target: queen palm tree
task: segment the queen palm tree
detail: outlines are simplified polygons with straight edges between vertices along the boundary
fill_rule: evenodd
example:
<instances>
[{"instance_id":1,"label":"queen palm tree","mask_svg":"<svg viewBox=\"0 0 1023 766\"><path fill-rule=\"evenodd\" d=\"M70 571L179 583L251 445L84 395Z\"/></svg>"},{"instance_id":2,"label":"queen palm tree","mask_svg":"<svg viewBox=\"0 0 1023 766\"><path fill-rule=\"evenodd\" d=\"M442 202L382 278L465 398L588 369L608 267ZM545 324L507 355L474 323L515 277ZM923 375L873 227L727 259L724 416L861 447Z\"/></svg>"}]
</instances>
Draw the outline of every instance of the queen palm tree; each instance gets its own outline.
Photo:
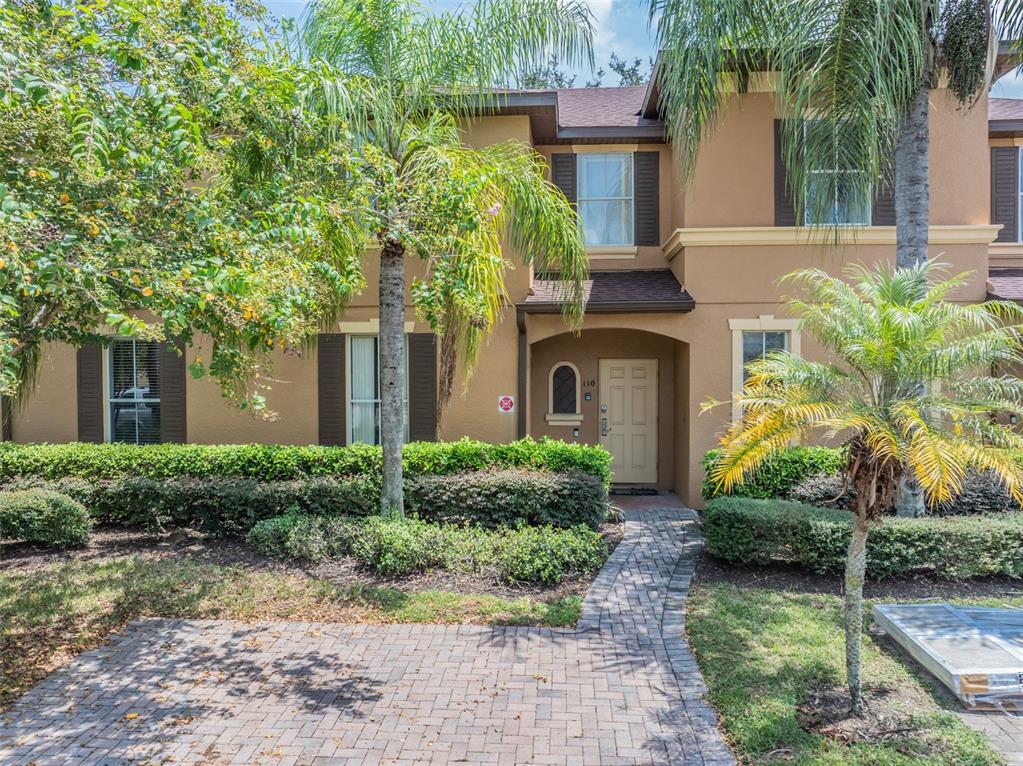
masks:
<instances>
[{"instance_id":1,"label":"queen palm tree","mask_svg":"<svg viewBox=\"0 0 1023 766\"><path fill-rule=\"evenodd\" d=\"M969 469L993 472L1017 501L1023 500L1023 469L1013 452L1023 448L1023 437L991 416L995 413L1023 415L1023 379L990 375L991 369L1023 362L1019 333L1023 308L1009 301L962 305L946 300L967 276L931 280L938 267L927 261L904 269L849 267L843 280L813 268L789 276L807 290L805 299L786 298L787 306L835 361L813 363L788 352L776 352L750 364L747 384L734 398L743 415L722 438L723 454L711 471L710 480L725 493L755 471L769 456L812 434L843 439L848 452L843 479L856 492L852 530L845 570L845 638L847 675L854 714L863 711L860 665L863 589L868 531L893 509L902 476L914 477L932 505L957 496Z\"/></svg>"},{"instance_id":2,"label":"queen palm tree","mask_svg":"<svg viewBox=\"0 0 1023 766\"><path fill-rule=\"evenodd\" d=\"M504 297L501 237L507 232L525 262L542 271L561 272L566 286L565 311L574 319L580 318L587 263L575 215L564 196L545 178L546 163L525 144L507 143L477 150L462 145L459 126L503 102L496 83L513 81L517 73L547 54L573 64L592 60L590 13L580 0L481 0L474 6L449 13L431 14L411 0L314 0L304 21L304 44L312 65L323 65L321 104L337 116L340 130L348 131L356 155L352 175L364 179L361 196L345 213L355 218L363 237L337 244L360 251L371 240L379 252L380 433L383 452L383 511L403 513L401 450L403 427L405 264L408 255L427 261L428 277L412 286L413 302L441 336L441 400L450 394L457 356L469 370L481 343L497 318Z\"/></svg>"}]
</instances>

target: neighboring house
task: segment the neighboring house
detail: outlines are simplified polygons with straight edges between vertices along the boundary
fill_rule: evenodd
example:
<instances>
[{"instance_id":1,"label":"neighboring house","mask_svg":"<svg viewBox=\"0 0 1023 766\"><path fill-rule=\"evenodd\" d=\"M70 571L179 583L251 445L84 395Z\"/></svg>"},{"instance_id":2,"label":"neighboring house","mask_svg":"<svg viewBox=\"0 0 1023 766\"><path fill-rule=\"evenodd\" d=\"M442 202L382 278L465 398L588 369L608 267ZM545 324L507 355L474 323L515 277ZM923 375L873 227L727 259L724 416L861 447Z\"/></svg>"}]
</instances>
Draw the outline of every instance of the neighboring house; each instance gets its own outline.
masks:
<instances>
[{"instance_id":1,"label":"neighboring house","mask_svg":"<svg viewBox=\"0 0 1023 766\"><path fill-rule=\"evenodd\" d=\"M658 86L514 92L498 115L481 118L465 130L470 146L509 140L528 142L550 162L553 180L577 206L592 264L586 316L580 334L569 332L561 317L552 275L531 274L522 264L508 275L509 304L465 390L458 381L452 400L438 418L436 403L436 344L427 325L408 314L408 434L411 439L471 437L500 443L528 434L603 445L610 449L616 482L676 490L687 503L700 505L701 459L732 415L722 409L701 416L701 403L711 397L725 399L743 384L743 364L770 349L783 348L813 357L821 352L780 307L778 278L800 267L819 266L834 273L847 263L894 260L894 211L891 197L881 194L871 210L852 210L836 201L833 217L845 225L837 244L825 245L796 220L780 156L774 95L767 76L752 78L748 92L726 109L702 149L692 180L684 186L657 114ZM268 403L279 418L266 423L230 408L212 382L186 379L183 359L152 344L117 339L110 350L54 346L45 357L37 388L11 420L8 436L18 441L185 441L201 443L259 442L341 444L377 440L376 278L370 272L367 287L340 324L304 357L279 355ZM1023 257L1017 128L1023 137L1023 108L993 100L993 134L989 150L987 103L965 112L941 89L931 95L931 257L974 274L955 300L981 302L989 291L1023 299Z\"/></svg>"}]
</instances>

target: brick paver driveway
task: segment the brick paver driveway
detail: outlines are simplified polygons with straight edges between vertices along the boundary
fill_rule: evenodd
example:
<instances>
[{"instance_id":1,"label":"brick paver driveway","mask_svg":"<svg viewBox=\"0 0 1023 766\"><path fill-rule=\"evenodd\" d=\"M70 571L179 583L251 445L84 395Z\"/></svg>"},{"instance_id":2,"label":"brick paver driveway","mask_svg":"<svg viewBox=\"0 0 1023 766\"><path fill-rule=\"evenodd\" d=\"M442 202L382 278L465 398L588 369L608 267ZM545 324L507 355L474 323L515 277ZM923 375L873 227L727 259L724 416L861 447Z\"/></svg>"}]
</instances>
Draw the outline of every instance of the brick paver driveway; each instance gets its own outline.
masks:
<instances>
[{"instance_id":1,"label":"brick paver driveway","mask_svg":"<svg viewBox=\"0 0 1023 766\"><path fill-rule=\"evenodd\" d=\"M383 626L294 623L247 624L217 621L146 620L132 623L106 646L85 653L23 696L0 722L0 762L22 764L206 763L211 764L408 764L431 763L566 764L722 764L734 762L716 730L715 715L702 700L703 682L682 635L684 603L699 543L693 513L659 498L630 499L625 539L595 581L576 629L405 625Z\"/></svg>"}]
</instances>

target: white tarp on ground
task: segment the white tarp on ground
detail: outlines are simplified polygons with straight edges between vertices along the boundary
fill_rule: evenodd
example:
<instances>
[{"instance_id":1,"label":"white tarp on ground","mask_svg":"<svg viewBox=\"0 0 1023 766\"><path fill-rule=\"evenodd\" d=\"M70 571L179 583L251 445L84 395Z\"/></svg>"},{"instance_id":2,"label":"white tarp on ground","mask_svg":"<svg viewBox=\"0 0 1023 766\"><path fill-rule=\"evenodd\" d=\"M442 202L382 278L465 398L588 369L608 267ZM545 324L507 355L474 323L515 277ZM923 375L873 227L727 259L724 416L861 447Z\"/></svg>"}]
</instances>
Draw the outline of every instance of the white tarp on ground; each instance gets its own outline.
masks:
<instances>
[{"instance_id":1,"label":"white tarp on ground","mask_svg":"<svg viewBox=\"0 0 1023 766\"><path fill-rule=\"evenodd\" d=\"M874 621L916 660L946 685L969 708L995 708L1006 710L1023 710L1023 610L952 606L948 603L929 604L882 604L873 607Z\"/></svg>"}]
</instances>

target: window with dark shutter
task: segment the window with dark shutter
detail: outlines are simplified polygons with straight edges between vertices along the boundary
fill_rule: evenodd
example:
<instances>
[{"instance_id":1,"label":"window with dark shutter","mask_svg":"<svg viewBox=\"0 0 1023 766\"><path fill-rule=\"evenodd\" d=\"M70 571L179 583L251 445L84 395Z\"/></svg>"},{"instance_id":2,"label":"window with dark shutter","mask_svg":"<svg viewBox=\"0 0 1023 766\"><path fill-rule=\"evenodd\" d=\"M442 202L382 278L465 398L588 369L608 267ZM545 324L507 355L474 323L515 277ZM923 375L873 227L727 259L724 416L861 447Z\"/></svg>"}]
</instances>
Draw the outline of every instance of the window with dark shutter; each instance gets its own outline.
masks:
<instances>
[{"instance_id":1,"label":"window with dark shutter","mask_svg":"<svg viewBox=\"0 0 1023 766\"><path fill-rule=\"evenodd\" d=\"M437 339L433 332L410 334L408 344L409 382L409 435L411 441L433 441L437 440L438 416L437 400L438 396L437 371Z\"/></svg>"},{"instance_id":2,"label":"window with dark shutter","mask_svg":"<svg viewBox=\"0 0 1023 766\"><path fill-rule=\"evenodd\" d=\"M557 153L552 155L551 162L552 183L560 189L570 203L575 204L577 200L577 188L576 157L574 153Z\"/></svg>"},{"instance_id":3,"label":"window with dark shutter","mask_svg":"<svg viewBox=\"0 0 1023 766\"><path fill-rule=\"evenodd\" d=\"M796 211L792 192L788 184L788 177L782 145L782 120L774 120L774 211L775 225L788 227L796 226Z\"/></svg>"},{"instance_id":4,"label":"window with dark shutter","mask_svg":"<svg viewBox=\"0 0 1023 766\"><path fill-rule=\"evenodd\" d=\"M658 152L635 152L634 157L634 166L635 234L635 245L660 245L659 207L659 168L660 156Z\"/></svg>"},{"instance_id":5,"label":"window with dark shutter","mask_svg":"<svg viewBox=\"0 0 1023 766\"><path fill-rule=\"evenodd\" d=\"M1017 147L991 147L991 223L1002 225L995 241L1002 242L1019 242L1019 224L1020 182L1019 151Z\"/></svg>"},{"instance_id":6,"label":"window with dark shutter","mask_svg":"<svg viewBox=\"0 0 1023 766\"><path fill-rule=\"evenodd\" d=\"M560 364L553 369L551 383L551 412L555 414L578 414L578 379L576 371L573 367L567 364Z\"/></svg>"},{"instance_id":7,"label":"window with dark shutter","mask_svg":"<svg viewBox=\"0 0 1023 766\"><path fill-rule=\"evenodd\" d=\"M165 342L160 345L159 370L161 394L160 423L160 438L163 443L185 443L187 439L186 422L187 418L186 401L186 366L184 354L173 343Z\"/></svg>"},{"instance_id":8,"label":"window with dark shutter","mask_svg":"<svg viewBox=\"0 0 1023 766\"><path fill-rule=\"evenodd\" d=\"M341 446L346 443L346 405L345 334L323 333L318 336L317 345L318 421L318 440L320 445Z\"/></svg>"},{"instance_id":9,"label":"window with dark shutter","mask_svg":"<svg viewBox=\"0 0 1023 766\"><path fill-rule=\"evenodd\" d=\"M78 440L82 442L104 442L104 434L103 351L99 344L88 344L78 349L76 359L77 412L78 430Z\"/></svg>"}]
</instances>

